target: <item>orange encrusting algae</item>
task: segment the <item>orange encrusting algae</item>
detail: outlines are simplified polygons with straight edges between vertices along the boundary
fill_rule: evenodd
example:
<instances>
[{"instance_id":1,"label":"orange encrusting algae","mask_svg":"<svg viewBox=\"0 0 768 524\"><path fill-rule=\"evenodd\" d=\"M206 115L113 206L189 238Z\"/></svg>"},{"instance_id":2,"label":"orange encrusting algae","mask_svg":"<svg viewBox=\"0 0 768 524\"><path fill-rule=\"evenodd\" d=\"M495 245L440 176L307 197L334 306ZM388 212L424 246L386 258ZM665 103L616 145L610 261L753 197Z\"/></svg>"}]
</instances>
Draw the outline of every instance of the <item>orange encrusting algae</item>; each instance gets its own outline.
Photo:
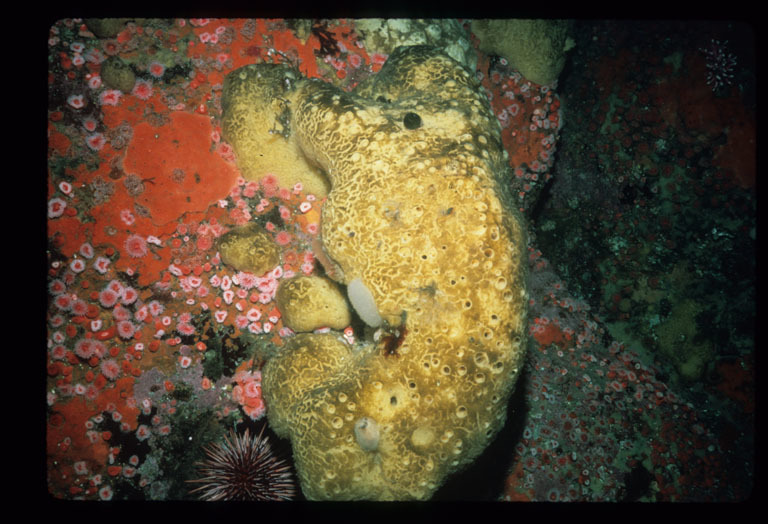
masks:
<instances>
[{"instance_id":1,"label":"orange encrusting algae","mask_svg":"<svg viewBox=\"0 0 768 524\"><path fill-rule=\"evenodd\" d=\"M213 128L208 117L184 112L172 112L170 118L170 123L159 128L143 122L135 126L133 138L126 154L123 166L126 172L139 174L144 182L145 191L135 199L138 203L148 209L155 225L162 225L178 219L186 212L203 211L218 200L225 197L236 180L238 173L234 165L226 161L219 155L211 151L210 137ZM174 199L167 199L170 194L174 195Z\"/></svg>"},{"instance_id":2,"label":"orange encrusting algae","mask_svg":"<svg viewBox=\"0 0 768 524\"><path fill-rule=\"evenodd\" d=\"M68 154L71 144L71 140L66 135L55 130L56 129L49 123L48 130L48 140L49 154L55 153L61 156L65 156Z\"/></svg>"},{"instance_id":3,"label":"orange encrusting algae","mask_svg":"<svg viewBox=\"0 0 768 524\"><path fill-rule=\"evenodd\" d=\"M60 490L79 491L85 484L87 477L72 474L72 461L84 461L90 473L95 474L106 470L110 448L103 434L93 442L88 436L85 424L90 418L114 409L119 413L121 422L133 431L137 426L139 410L126 404L125 399L133 394L134 378L125 377L117 380L114 387L103 389L95 401L90 401L83 398L72 398L67 401L58 402L48 418L46 430L49 492L57 497ZM62 460L66 457L71 460Z\"/></svg>"}]
</instances>

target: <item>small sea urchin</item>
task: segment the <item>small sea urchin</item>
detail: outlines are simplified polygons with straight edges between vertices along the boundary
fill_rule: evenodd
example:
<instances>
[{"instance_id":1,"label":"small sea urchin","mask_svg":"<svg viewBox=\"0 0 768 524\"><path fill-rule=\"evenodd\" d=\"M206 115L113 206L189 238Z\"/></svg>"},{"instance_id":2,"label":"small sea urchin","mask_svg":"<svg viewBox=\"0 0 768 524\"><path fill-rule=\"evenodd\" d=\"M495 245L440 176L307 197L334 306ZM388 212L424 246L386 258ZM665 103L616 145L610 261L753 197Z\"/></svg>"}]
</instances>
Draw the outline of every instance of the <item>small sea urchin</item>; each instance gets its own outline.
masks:
<instances>
[{"instance_id":1,"label":"small sea urchin","mask_svg":"<svg viewBox=\"0 0 768 524\"><path fill-rule=\"evenodd\" d=\"M201 478L187 481L199 485L189 493L198 494L200 499L208 501L276 501L291 500L295 495L295 486L288 463L274 454L267 437L263 435L263 427L258 436L251 437L248 430L241 436L232 431L223 443L214 443L206 448L207 460L197 463Z\"/></svg>"}]
</instances>

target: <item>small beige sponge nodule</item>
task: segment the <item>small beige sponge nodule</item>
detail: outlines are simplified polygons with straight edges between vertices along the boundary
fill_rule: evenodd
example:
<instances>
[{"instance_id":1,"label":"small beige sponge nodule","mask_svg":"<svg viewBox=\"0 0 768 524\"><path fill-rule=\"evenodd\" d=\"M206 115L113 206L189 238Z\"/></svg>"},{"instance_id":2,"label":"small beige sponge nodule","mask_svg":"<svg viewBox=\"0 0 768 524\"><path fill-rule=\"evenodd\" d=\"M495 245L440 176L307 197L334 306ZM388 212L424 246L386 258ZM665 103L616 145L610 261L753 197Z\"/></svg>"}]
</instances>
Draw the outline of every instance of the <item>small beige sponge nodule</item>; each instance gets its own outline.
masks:
<instances>
[{"instance_id":1,"label":"small beige sponge nodule","mask_svg":"<svg viewBox=\"0 0 768 524\"><path fill-rule=\"evenodd\" d=\"M324 277L303 275L282 281L279 286L276 297L278 308L281 312L284 324L296 332L309 332L322 327L329 327L335 329L342 329L349 326L351 320L350 313L346 300L336 284Z\"/></svg>"},{"instance_id":2,"label":"small beige sponge nodule","mask_svg":"<svg viewBox=\"0 0 768 524\"><path fill-rule=\"evenodd\" d=\"M572 23L566 20L544 19L535 20L527 19L482 19L471 21L471 29L479 41L479 49L487 53L502 56L528 80L540 85L551 85L557 80L565 65L568 51L575 45L574 41L569 35Z\"/></svg>"},{"instance_id":3,"label":"small beige sponge nodule","mask_svg":"<svg viewBox=\"0 0 768 524\"><path fill-rule=\"evenodd\" d=\"M272 237L266 230L256 223L250 223L243 226L235 228L223 235L218 242L218 247L223 263L240 271L248 272L260 276L272 269L280 263L280 249Z\"/></svg>"}]
</instances>

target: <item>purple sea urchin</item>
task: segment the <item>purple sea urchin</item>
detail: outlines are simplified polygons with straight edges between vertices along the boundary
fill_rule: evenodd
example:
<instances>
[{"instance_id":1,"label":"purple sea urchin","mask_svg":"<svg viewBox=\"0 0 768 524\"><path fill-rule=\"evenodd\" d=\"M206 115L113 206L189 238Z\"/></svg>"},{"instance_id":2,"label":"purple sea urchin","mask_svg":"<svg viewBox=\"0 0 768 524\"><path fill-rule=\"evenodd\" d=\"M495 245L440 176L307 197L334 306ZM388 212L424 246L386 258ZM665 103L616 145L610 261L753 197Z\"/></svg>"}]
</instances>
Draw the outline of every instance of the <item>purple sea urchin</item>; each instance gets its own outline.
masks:
<instances>
[{"instance_id":1,"label":"purple sea urchin","mask_svg":"<svg viewBox=\"0 0 768 524\"><path fill-rule=\"evenodd\" d=\"M189 493L199 494L200 499L208 501L244 501L248 500L267 501L276 501L291 500L295 495L296 491L289 464L275 455L262 429L258 436L251 437L247 429L241 437L232 431L229 438L225 438L224 444L214 443L206 449L207 460L197 463L201 477L187 482L201 484Z\"/></svg>"}]
</instances>

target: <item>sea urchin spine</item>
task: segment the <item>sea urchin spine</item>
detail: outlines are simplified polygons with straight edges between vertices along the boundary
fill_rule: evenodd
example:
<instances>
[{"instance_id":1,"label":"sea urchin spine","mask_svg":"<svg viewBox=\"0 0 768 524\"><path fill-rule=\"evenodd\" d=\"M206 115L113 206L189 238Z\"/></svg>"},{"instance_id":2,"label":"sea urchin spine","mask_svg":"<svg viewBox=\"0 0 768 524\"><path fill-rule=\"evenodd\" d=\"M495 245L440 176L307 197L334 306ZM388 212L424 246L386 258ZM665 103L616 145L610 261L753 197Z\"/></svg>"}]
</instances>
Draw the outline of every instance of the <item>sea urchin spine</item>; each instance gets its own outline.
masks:
<instances>
[{"instance_id":1,"label":"sea urchin spine","mask_svg":"<svg viewBox=\"0 0 768 524\"><path fill-rule=\"evenodd\" d=\"M229 438L225 438L224 443L213 443L206 449L207 459L196 464L199 468L200 478L188 482L201 485L189 492L198 495L200 499L208 501L280 501L293 499L296 493L290 465L282 459L275 455L262 429L258 436L251 437L247 429L241 437L232 431Z\"/></svg>"}]
</instances>

